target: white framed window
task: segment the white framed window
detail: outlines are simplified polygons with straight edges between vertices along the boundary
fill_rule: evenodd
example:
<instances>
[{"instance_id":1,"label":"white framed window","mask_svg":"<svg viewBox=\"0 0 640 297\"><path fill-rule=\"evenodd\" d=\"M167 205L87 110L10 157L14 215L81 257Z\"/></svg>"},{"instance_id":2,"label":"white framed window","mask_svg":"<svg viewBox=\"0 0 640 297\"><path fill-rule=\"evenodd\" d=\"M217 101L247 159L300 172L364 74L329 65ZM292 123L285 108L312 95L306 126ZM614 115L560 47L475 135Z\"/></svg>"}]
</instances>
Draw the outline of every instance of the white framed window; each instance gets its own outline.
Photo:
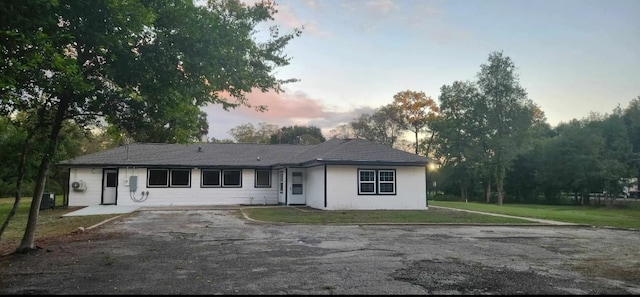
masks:
<instances>
[{"instance_id":1,"label":"white framed window","mask_svg":"<svg viewBox=\"0 0 640 297\"><path fill-rule=\"evenodd\" d=\"M284 171L281 170L279 173L279 193L283 193L284 189Z\"/></svg>"},{"instance_id":2,"label":"white framed window","mask_svg":"<svg viewBox=\"0 0 640 297\"><path fill-rule=\"evenodd\" d=\"M254 187L259 188L270 188L271 186L271 170L260 170L256 169L255 172L255 183Z\"/></svg>"},{"instance_id":3,"label":"white framed window","mask_svg":"<svg viewBox=\"0 0 640 297\"><path fill-rule=\"evenodd\" d=\"M395 170L378 170L378 194L385 194L387 195L396 193L395 184Z\"/></svg>"},{"instance_id":4,"label":"white framed window","mask_svg":"<svg viewBox=\"0 0 640 297\"><path fill-rule=\"evenodd\" d=\"M358 169L358 195L396 195L396 173L395 169Z\"/></svg>"},{"instance_id":5,"label":"white framed window","mask_svg":"<svg viewBox=\"0 0 640 297\"><path fill-rule=\"evenodd\" d=\"M368 195L376 194L376 171L374 170L362 169L358 171L358 194L365 195L370 194Z\"/></svg>"}]
</instances>

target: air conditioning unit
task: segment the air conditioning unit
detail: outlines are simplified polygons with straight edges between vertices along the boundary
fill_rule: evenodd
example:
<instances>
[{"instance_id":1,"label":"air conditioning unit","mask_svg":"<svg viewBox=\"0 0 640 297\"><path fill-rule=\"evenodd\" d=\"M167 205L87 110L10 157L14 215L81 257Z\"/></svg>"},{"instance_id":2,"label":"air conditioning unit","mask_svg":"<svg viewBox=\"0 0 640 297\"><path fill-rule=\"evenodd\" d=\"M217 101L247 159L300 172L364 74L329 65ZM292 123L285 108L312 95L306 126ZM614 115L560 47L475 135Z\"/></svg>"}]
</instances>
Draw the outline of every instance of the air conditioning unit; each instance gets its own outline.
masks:
<instances>
[{"instance_id":1,"label":"air conditioning unit","mask_svg":"<svg viewBox=\"0 0 640 297\"><path fill-rule=\"evenodd\" d=\"M84 192L86 189L86 183L82 180L77 180L79 181L74 181L71 185L72 189L77 192Z\"/></svg>"}]
</instances>

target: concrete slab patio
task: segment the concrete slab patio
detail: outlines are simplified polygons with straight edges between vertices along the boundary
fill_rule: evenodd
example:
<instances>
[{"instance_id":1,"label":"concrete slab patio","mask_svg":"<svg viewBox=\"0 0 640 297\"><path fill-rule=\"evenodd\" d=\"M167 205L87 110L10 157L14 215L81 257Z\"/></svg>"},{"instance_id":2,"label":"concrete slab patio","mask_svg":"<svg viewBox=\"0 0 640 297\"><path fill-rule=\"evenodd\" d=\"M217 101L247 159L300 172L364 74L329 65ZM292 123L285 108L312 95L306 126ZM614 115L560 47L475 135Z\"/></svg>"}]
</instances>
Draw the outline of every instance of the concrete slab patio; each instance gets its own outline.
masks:
<instances>
[{"instance_id":1,"label":"concrete slab patio","mask_svg":"<svg viewBox=\"0 0 640 297\"><path fill-rule=\"evenodd\" d=\"M63 215L64 216L79 216L94 215L117 214L121 214L130 213L136 211L141 207L135 206L129 206L107 205L95 205L93 206L88 206L83 208Z\"/></svg>"}]
</instances>

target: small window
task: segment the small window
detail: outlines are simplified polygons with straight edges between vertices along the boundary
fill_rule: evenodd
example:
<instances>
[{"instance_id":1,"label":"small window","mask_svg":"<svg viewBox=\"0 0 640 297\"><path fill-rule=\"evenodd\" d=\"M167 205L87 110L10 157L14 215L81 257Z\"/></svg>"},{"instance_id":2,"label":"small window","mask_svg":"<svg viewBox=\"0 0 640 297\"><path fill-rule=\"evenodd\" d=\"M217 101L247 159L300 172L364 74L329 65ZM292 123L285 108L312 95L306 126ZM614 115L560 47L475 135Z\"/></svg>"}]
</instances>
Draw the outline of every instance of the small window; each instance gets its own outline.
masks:
<instances>
[{"instance_id":1,"label":"small window","mask_svg":"<svg viewBox=\"0 0 640 297\"><path fill-rule=\"evenodd\" d=\"M106 187L117 187L117 173L115 172L106 172Z\"/></svg>"},{"instance_id":2,"label":"small window","mask_svg":"<svg viewBox=\"0 0 640 297\"><path fill-rule=\"evenodd\" d=\"M284 172L282 171L280 171L279 184L279 192L282 193L283 193L284 187Z\"/></svg>"},{"instance_id":3,"label":"small window","mask_svg":"<svg viewBox=\"0 0 640 297\"><path fill-rule=\"evenodd\" d=\"M149 169L148 172L148 187L168 187L169 171L168 169Z\"/></svg>"},{"instance_id":4,"label":"small window","mask_svg":"<svg viewBox=\"0 0 640 297\"><path fill-rule=\"evenodd\" d=\"M292 175L292 194L296 195L300 195L303 194L303 179L302 172L293 172Z\"/></svg>"},{"instance_id":5,"label":"small window","mask_svg":"<svg viewBox=\"0 0 640 297\"><path fill-rule=\"evenodd\" d=\"M375 183L376 171L374 170L359 170L359 179L358 184L359 182L358 190L359 188L359 194L375 194L376 192L375 185L377 184Z\"/></svg>"},{"instance_id":6,"label":"small window","mask_svg":"<svg viewBox=\"0 0 640 297\"><path fill-rule=\"evenodd\" d=\"M255 187L271 187L271 175L270 177L271 171L269 170L255 170Z\"/></svg>"},{"instance_id":7,"label":"small window","mask_svg":"<svg viewBox=\"0 0 640 297\"><path fill-rule=\"evenodd\" d=\"M241 187L241 170L223 170L223 183L222 183L224 187Z\"/></svg>"},{"instance_id":8,"label":"small window","mask_svg":"<svg viewBox=\"0 0 640 297\"><path fill-rule=\"evenodd\" d=\"M189 169L171 169L170 176L171 176L170 185L172 187L189 187L190 185L190 180L191 170Z\"/></svg>"},{"instance_id":9,"label":"small window","mask_svg":"<svg viewBox=\"0 0 640 297\"><path fill-rule=\"evenodd\" d=\"M202 187L219 187L221 186L220 175L220 170L202 170Z\"/></svg>"}]
</instances>

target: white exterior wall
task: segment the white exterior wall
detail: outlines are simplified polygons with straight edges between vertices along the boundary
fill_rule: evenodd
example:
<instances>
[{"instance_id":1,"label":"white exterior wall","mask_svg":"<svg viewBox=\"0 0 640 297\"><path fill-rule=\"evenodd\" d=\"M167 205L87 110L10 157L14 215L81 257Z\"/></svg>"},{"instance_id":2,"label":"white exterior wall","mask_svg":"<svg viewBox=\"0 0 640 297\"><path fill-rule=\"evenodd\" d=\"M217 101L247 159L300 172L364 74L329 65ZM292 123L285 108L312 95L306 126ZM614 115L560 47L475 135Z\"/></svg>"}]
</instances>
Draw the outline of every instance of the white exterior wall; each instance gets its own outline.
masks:
<instances>
[{"instance_id":1,"label":"white exterior wall","mask_svg":"<svg viewBox=\"0 0 640 297\"><path fill-rule=\"evenodd\" d=\"M234 205L243 204L250 205L277 204L278 200L277 175L277 170L271 170L271 188L255 188L255 169L242 169L242 187L237 188L223 187L201 188L200 184L201 178L201 169L191 169L191 187L184 188L170 187L147 187L147 168L118 168L117 205L156 206L219 205ZM75 181L74 172L78 178L85 181L87 185L87 191L83 193L70 190L69 201L69 206L82 206L97 205L101 204L102 186L102 168L96 168L93 174L91 169L77 168L79 169L71 169L71 175L70 182ZM129 188L125 183L133 175L138 175L137 190L134 194L136 199L140 199L142 191L149 191L149 198L142 202L136 202L131 199Z\"/></svg>"},{"instance_id":2,"label":"white exterior wall","mask_svg":"<svg viewBox=\"0 0 640 297\"><path fill-rule=\"evenodd\" d=\"M381 166L357 166L335 165L328 165L327 170L327 210L346 210L350 209L371 210L383 209L396 210L419 210L426 209L426 190L425 167L417 166L403 166L399 167ZM395 169L396 173L396 195L358 195L358 169Z\"/></svg>"},{"instance_id":3,"label":"white exterior wall","mask_svg":"<svg viewBox=\"0 0 640 297\"><path fill-rule=\"evenodd\" d=\"M307 189L306 194L306 204L311 207L320 209L324 209L324 166L317 166L313 167L307 168L306 173L306 185Z\"/></svg>"},{"instance_id":4,"label":"white exterior wall","mask_svg":"<svg viewBox=\"0 0 640 297\"><path fill-rule=\"evenodd\" d=\"M69 206L84 206L99 205L101 204L102 190L102 168L73 168L70 170L69 183ZM76 181L84 181L86 185L86 189L84 192L74 191L70 184Z\"/></svg>"}]
</instances>

